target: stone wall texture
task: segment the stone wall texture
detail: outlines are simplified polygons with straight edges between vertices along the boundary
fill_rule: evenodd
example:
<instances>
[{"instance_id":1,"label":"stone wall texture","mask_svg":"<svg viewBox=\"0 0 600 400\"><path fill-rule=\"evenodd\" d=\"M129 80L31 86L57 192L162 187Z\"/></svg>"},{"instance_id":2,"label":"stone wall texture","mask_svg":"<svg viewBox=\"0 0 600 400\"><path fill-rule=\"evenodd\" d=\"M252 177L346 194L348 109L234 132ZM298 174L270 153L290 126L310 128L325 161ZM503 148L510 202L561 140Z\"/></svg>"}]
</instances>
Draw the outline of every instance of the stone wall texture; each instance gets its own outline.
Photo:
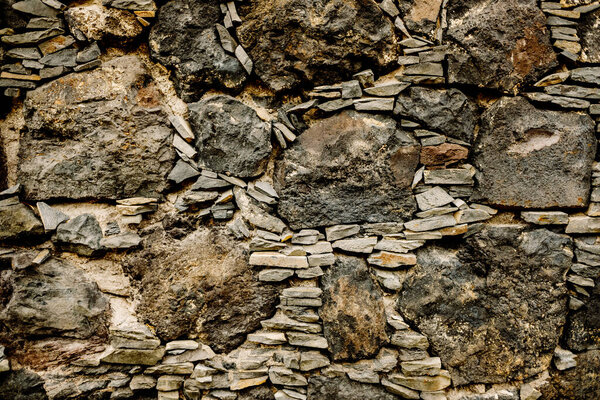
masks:
<instances>
[{"instance_id":1,"label":"stone wall texture","mask_svg":"<svg viewBox=\"0 0 600 400\"><path fill-rule=\"evenodd\" d=\"M0 400L600 400L600 151L600 0L0 0Z\"/></svg>"}]
</instances>

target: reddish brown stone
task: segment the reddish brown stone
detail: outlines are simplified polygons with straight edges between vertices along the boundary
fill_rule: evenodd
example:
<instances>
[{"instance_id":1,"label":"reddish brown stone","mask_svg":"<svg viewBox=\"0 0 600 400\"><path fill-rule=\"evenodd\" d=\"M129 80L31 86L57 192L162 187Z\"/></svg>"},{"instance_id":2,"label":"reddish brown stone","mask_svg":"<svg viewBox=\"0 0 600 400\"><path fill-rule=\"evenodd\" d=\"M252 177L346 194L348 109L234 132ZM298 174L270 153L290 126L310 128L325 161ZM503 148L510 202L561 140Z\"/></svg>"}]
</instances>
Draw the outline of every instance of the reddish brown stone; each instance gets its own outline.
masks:
<instances>
[{"instance_id":1,"label":"reddish brown stone","mask_svg":"<svg viewBox=\"0 0 600 400\"><path fill-rule=\"evenodd\" d=\"M421 148L420 159L421 164L428 166L447 166L449 165L465 159L468 157L468 148L460 145L448 143L444 143L436 146L425 146Z\"/></svg>"}]
</instances>

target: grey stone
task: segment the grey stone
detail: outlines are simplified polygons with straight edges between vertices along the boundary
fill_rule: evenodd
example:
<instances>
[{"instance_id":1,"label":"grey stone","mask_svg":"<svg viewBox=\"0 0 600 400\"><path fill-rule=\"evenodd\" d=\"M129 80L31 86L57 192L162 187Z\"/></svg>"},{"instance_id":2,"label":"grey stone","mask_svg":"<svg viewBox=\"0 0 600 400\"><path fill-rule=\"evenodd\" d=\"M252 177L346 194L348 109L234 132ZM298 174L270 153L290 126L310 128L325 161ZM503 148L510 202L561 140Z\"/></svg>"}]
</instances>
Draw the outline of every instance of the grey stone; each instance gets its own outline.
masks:
<instances>
[{"instance_id":1,"label":"grey stone","mask_svg":"<svg viewBox=\"0 0 600 400\"><path fill-rule=\"evenodd\" d=\"M11 335L18 337L33 337L43 335L56 335L73 338L85 338L95 335L102 335L106 333L107 323L108 301L99 290L96 284L91 281L81 269L59 259L51 258L42 264L26 270L14 273L10 285L13 293L7 298L8 302L0 314L0 318L8 329Z\"/></svg>"},{"instance_id":2,"label":"grey stone","mask_svg":"<svg viewBox=\"0 0 600 400\"><path fill-rule=\"evenodd\" d=\"M535 82L546 72L557 65L556 56L550 44L550 36L546 26L546 17L539 8L535 0L496 0L489 2L478 0L465 4L461 2L450 4L448 8L448 28L445 38L450 45L448 57L448 80L450 84L468 84L496 89L507 92L512 91L517 85Z\"/></svg>"},{"instance_id":3,"label":"grey stone","mask_svg":"<svg viewBox=\"0 0 600 400\"><path fill-rule=\"evenodd\" d=\"M238 45L235 50L235 55L240 63L241 63L248 75L250 75L252 72L254 65L252 61L242 46Z\"/></svg>"},{"instance_id":4,"label":"grey stone","mask_svg":"<svg viewBox=\"0 0 600 400\"><path fill-rule=\"evenodd\" d=\"M289 386L307 386L308 382L304 376L287 368L283 367L274 366L269 369L269 377L270 381L274 384Z\"/></svg>"},{"instance_id":5,"label":"grey stone","mask_svg":"<svg viewBox=\"0 0 600 400\"><path fill-rule=\"evenodd\" d=\"M456 225L457 223L456 219L451 215L445 214L438 216L434 216L422 219L417 219L409 221L405 223L405 228L411 231L417 232L421 232L434 230L442 228L449 227Z\"/></svg>"},{"instance_id":6,"label":"grey stone","mask_svg":"<svg viewBox=\"0 0 600 400\"><path fill-rule=\"evenodd\" d=\"M230 53L234 53L238 45L234 38L233 38L229 32L224 26L220 24L216 24L215 26L217 30L221 44L225 51Z\"/></svg>"},{"instance_id":7,"label":"grey stone","mask_svg":"<svg viewBox=\"0 0 600 400\"><path fill-rule=\"evenodd\" d=\"M235 99L229 96L219 95L189 105L190 115L190 122L196 134L196 146L201 162L214 171L222 173L228 172L239 177L252 177L261 174L265 169L267 159L271 152L270 131L267 124L260 119L254 110ZM231 123L233 118L236 123Z\"/></svg>"},{"instance_id":8,"label":"grey stone","mask_svg":"<svg viewBox=\"0 0 600 400\"><path fill-rule=\"evenodd\" d=\"M316 85L327 84L344 80L367 64L382 67L392 64L397 54L396 37L392 23L374 2L361 2L354 0L341 4L339 10L332 14L324 4L303 0L296 3L288 3L284 1L254 0L249 3L239 5L239 12L242 23L237 29L237 36L253 61L256 74L273 90L277 92L294 88L306 80Z\"/></svg>"},{"instance_id":9,"label":"grey stone","mask_svg":"<svg viewBox=\"0 0 600 400\"><path fill-rule=\"evenodd\" d=\"M390 96L395 96L411 85L404 82L391 82L389 83L385 83L376 85L372 87L364 88L364 92L372 96L379 96L383 97Z\"/></svg>"},{"instance_id":10,"label":"grey stone","mask_svg":"<svg viewBox=\"0 0 600 400\"><path fill-rule=\"evenodd\" d=\"M586 67L582 68L578 68L571 70L571 78L573 81L592 84L596 84L596 85L600 84L600 67Z\"/></svg>"},{"instance_id":11,"label":"grey stone","mask_svg":"<svg viewBox=\"0 0 600 400\"><path fill-rule=\"evenodd\" d=\"M110 249L128 249L132 248L137 247L141 244L142 239L137 233L129 232L130 233L117 234L100 240L100 244L103 248Z\"/></svg>"},{"instance_id":12,"label":"grey stone","mask_svg":"<svg viewBox=\"0 0 600 400\"><path fill-rule=\"evenodd\" d=\"M62 75L68 72L68 69L63 66L58 66L56 67L46 67L40 70L40 75L41 79L49 79L57 77Z\"/></svg>"},{"instance_id":13,"label":"grey stone","mask_svg":"<svg viewBox=\"0 0 600 400\"><path fill-rule=\"evenodd\" d=\"M557 211L549 211L545 212L541 211L531 211L525 212L521 212L521 217L527 222L536 224L541 225L564 225L568 224L569 220L568 214L563 212Z\"/></svg>"},{"instance_id":14,"label":"grey stone","mask_svg":"<svg viewBox=\"0 0 600 400\"><path fill-rule=\"evenodd\" d=\"M55 17L59 14L59 10L48 6L40 0L25 0L14 3L12 6L13 9L29 14L42 17Z\"/></svg>"},{"instance_id":15,"label":"grey stone","mask_svg":"<svg viewBox=\"0 0 600 400\"><path fill-rule=\"evenodd\" d=\"M327 349L328 347L327 339L322 336L316 334L297 332L287 332L286 334L289 344L296 346L321 349Z\"/></svg>"},{"instance_id":16,"label":"grey stone","mask_svg":"<svg viewBox=\"0 0 600 400\"><path fill-rule=\"evenodd\" d=\"M132 378L129 384L130 389L135 391L136 390L143 390L152 389L156 387L156 378L148 375L136 375L132 377Z\"/></svg>"},{"instance_id":17,"label":"grey stone","mask_svg":"<svg viewBox=\"0 0 600 400\"><path fill-rule=\"evenodd\" d=\"M27 131L21 138L18 178L24 183L25 198L44 200L69 198L74 199L94 198L99 199L114 199L139 195L157 197L167 186L167 174L171 170L175 155L170 144L172 131L163 111L155 107L162 102L162 97L141 60L135 56L123 56L107 61L101 69L72 75L67 78L52 81L34 91L29 91L25 103ZM32 112L43 108L48 112Z\"/></svg>"},{"instance_id":18,"label":"grey stone","mask_svg":"<svg viewBox=\"0 0 600 400\"><path fill-rule=\"evenodd\" d=\"M357 80L353 80L351 81L343 82L342 85L342 98L345 99L355 98L359 98L362 96L362 92L360 84L361 83Z\"/></svg>"},{"instance_id":19,"label":"grey stone","mask_svg":"<svg viewBox=\"0 0 600 400\"><path fill-rule=\"evenodd\" d=\"M429 210L433 208L440 207L446 205L450 203L454 200L445 190L438 186L416 195L415 198L420 209L424 211Z\"/></svg>"},{"instance_id":20,"label":"grey stone","mask_svg":"<svg viewBox=\"0 0 600 400\"><path fill-rule=\"evenodd\" d=\"M34 82L24 81L13 79L0 79L0 88L11 87L16 88L31 89L35 89L36 85Z\"/></svg>"},{"instance_id":21,"label":"grey stone","mask_svg":"<svg viewBox=\"0 0 600 400\"><path fill-rule=\"evenodd\" d=\"M100 243L102 236L102 231L98 222L94 216L90 214L82 214L59 225L56 229L56 236L55 240L57 244L66 251L71 251L86 256L90 256L97 255L103 248Z\"/></svg>"},{"instance_id":22,"label":"grey stone","mask_svg":"<svg viewBox=\"0 0 600 400\"><path fill-rule=\"evenodd\" d=\"M243 219L247 221L251 225L273 232L282 233L286 226L280 219L267 213L261 208L255 204L253 200L249 197L243 189L239 187L234 187L233 190L235 201L241 211Z\"/></svg>"},{"instance_id":23,"label":"grey stone","mask_svg":"<svg viewBox=\"0 0 600 400\"><path fill-rule=\"evenodd\" d=\"M487 204L528 208L579 207L587 204L590 191L591 164L595 154L595 141L592 121L588 116L575 113L539 110L521 97L500 99L484 113L477 143L474 148L474 163L479 172L475 197L484 200ZM503 175L502 181L496 178Z\"/></svg>"},{"instance_id":24,"label":"grey stone","mask_svg":"<svg viewBox=\"0 0 600 400\"><path fill-rule=\"evenodd\" d=\"M167 179L171 180L178 184L188 179L196 177L201 173L188 163L182 160L178 160L176 164L171 171L167 177Z\"/></svg>"},{"instance_id":25,"label":"grey stone","mask_svg":"<svg viewBox=\"0 0 600 400\"><path fill-rule=\"evenodd\" d=\"M554 352L554 364L557 369L561 371L573 368L578 364L575 359L575 355L571 351L567 350L557 347Z\"/></svg>"},{"instance_id":26,"label":"grey stone","mask_svg":"<svg viewBox=\"0 0 600 400\"><path fill-rule=\"evenodd\" d=\"M551 103L559 106L563 108L582 109L586 109L590 107L590 102L586 100L578 99L569 97L548 95L548 94L536 92L531 92L527 93L523 93L526 97L533 101L545 103Z\"/></svg>"},{"instance_id":27,"label":"grey stone","mask_svg":"<svg viewBox=\"0 0 600 400\"><path fill-rule=\"evenodd\" d=\"M335 100L334 100L318 104L319 105L317 107L321 110L325 112L332 112L340 110L349 107L355 103L352 99L337 99Z\"/></svg>"},{"instance_id":28,"label":"grey stone","mask_svg":"<svg viewBox=\"0 0 600 400\"><path fill-rule=\"evenodd\" d=\"M504 382L515 377L526 378L547 369L561 332L554 327L564 325L566 314L564 275L571 265L572 254L570 238L542 229L527 232L520 225L488 225L482 230L466 239L466 245L452 245L448 248L429 246L417 251L418 264L409 270L398 303L399 310L407 321L415 326L428 338L433 349L451 373L453 384ZM508 360L498 368L498 359ZM471 332L467 337L460 332ZM476 357L464 355L477 353Z\"/></svg>"},{"instance_id":29,"label":"grey stone","mask_svg":"<svg viewBox=\"0 0 600 400\"><path fill-rule=\"evenodd\" d=\"M224 89L238 89L243 85L247 77L247 73L243 66L234 55L226 53L220 43L215 25L221 21L221 13L218 1L214 0L199 2L184 0L171 0L160 8L157 19L150 32L149 41L152 57L174 71L174 83L180 97L185 101L197 101L203 92L214 85Z\"/></svg>"},{"instance_id":30,"label":"grey stone","mask_svg":"<svg viewBox=\"0 0 600 400\"><path fill-rule=\"evenodd\" d=\"M41 54L37 48L28 47L26 48L13 48L7 51L6 54L9 57L20 59L34 60L38 60L41 58Z\"/></svg>"},{"instance_id":31,"label":"grey stone","mask_svg":"<svg viewBox=\"0 0 600 400\"><path fill-rule=\"evenodd\" d=\"M153 0L103 0L103 4L106 6L122 9L131 10L147 10L151 11L156 9L156 6Z\"/></svg>"},{"instance_id":32,"label":"grey stone","mask_svg":"<svg viewBox=\"0 0 600 400\"><path fill-rule=\"evenodd\" d=\"M365 114L352 111L345 111L338 115L322 120L303 133L275 165L274 187L279 195L278 213L295 229L361 222L401 221L410 215L415 208L415 203L410 190L410 182L418 161L418 146L410 134L398 129L396 121L386 116ZM363 151L357 152L354 148L360 144ZM305 190L307 186L312 188L308 194ZM362 169L361 165L370 165Z\"/></svg>"},{"instance_id":33,"label":"grey stone","mask_svg":"<svg viewBox=\"0 0 600 400\"><path fill-rule=\"evenodd\" d=\"M377 354L381 346L387 342L388 338L385 331L386 321L381 291L370 274L365 261L360 258L345 256L338 256L334 265L329 267L321 279L323 305L318 312L323 322L324 335L327 339L333 360L354 359L368 358Z\"/></svg>"},{"instance_id":34,"label":"grey stone","mask_svg":"<svg viewBox=\"0 0 600 400\"><path fill-rule=\"evenodd\" d=\"M392 111L394 108L395 98L378 98L374 97L372 98L364 97L362 98L354 100L354 108L359 111Z\"/></svg>"},{"instance_id":35,"label":"grey stone","mask_svg":"<svg viewBox=\"0 0 600 400\"><path fill-rule=\"evenodd\" d=\"M43 224L46 232L55 230L59 224L68 220L70 217L61 211L51 207L47 204L43 202L37 202L36 205Z\"/></svg>"},{"instance_id":36,"label":"grey stone","mask_svg":"<svg viewBox=\"0 0 600 400\"><path fill-rule=\"evenodd\" d=\"M0 200L0 241L14 241L32 238L43 235L44 231L42 223L28 206L19 202L17 197Z\"/></svg>"},{"instance_id":37,"label":"grey stone","mask_svg":"<svg viewBox=\"0 0 600 400\"><path fill-rule=\"evenodd\" d=\"M77 50L72 48L67 48L62 50L49 54L41 58L40 61L43 64L50 66L56 66L73 67L77 66L76 58L77 56Z\"/></svg>"},{"instance_id":38,"label":"grey stone","mask_svg":"<svg viewBox=\"0 0 600 400\"><path fill-rule=\"evenodd\" d=\"M164 347L159 347L155 349L117 349L109 348L101 359L102 362L107 363L134 365L146 365L151 366L157 364L163 356L165 352Z\"/></svg>"},{"instance_id":39,"label":"grey stone","mask_svg":"<svg viewBox=\"0 0 600 400\"><path fill-rule=\"evenodd\" d=\"M30 30L38 29L42 29L59 28L64 29L64 23L62 19L54 17L40 17L36 18L31 18L27 24L26 29Z\"/></svg>"},{"instance_id":40,"label":"grey stone","mask_svg":"<svg viewBox=\"0 0 600 400\"><path fill-rule=\"evenodd\" d=\"M64 33L64 30L59 28L51 28L51 29L40 31L31 31L20 34L11 35L7 36L2 36L2 42L7 44L11 46L21 46L34 45L44 41L45 40Z\"/></svg>"},{"instance_id":41,"label":"grey stone","mask_svg":"<svg viewBox=\"0 0 600 400\"><path fill-rule=\"evenodd\" d=\"M308 381L308 398L316 400L361 400L365 399L376 400L395 400L399 398L396 395L388 392L382 387L375 385L356 382L349 379L344 376L328 377L321 375L312 375Z\"/></svg>"},{"instance_id":42,"label":"grey stone","mask_svg":"<svg viewBox=\"0 0 600 400\"><path fill-rule=\"evenodd\" d=\"M478 116L476 106L460 90L452 88L443 90L420 87L411 87L400 94L393 114L416 120L431 129L442 131L445 135L471 143Z\"/></svg>"},{"instance_id":43,"label":"grey stone","mask_svg":"<svg viewBox=\"0 0 600 400\"><path fill-rule=\"evenodd\" d=\"M492 216L487 211L480 209L474 209L468 208L463 210L457 211L454 216L458 224L472 223L474 222L483 221L491 218Z\"/></svg>"}]
</instances>

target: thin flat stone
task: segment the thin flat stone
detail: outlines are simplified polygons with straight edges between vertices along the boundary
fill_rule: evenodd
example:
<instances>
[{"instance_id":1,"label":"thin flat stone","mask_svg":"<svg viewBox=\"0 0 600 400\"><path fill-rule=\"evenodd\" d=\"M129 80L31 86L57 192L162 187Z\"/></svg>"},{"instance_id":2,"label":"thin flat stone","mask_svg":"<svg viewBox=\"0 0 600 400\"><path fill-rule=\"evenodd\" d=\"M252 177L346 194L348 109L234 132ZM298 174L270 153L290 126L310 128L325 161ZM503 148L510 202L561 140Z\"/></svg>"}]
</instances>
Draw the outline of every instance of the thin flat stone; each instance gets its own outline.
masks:
<instances>
[{"instance_id":1,"label":"thin flat stone","mask_svg":"<svg viewBox=\"0 0 600 400\"><path fill-rule=\"evenodd\" d=\"M467 169L458 168L460 169L449 169L427 170L424 171L424 180L426 184L439 185L473 185L474 183L471 172Z\"/></svg>"},{"instance_id":2,"label":"thin flat stone","mask_svg":"<svg viewBox=\"0 0 600 400\"><path fill-rule=\"evenodd\" d=\"M37 60L41 59L41 54L37 48L31 47L27 47L25 48L13 48L7 51L6 54L9 57L18 59Z\"/></svg>"},{"instance_id":3,"label":"thin flat stone","mask_svg":"<svg viewBox=\"0 0 600 400\"><path fill-rule=\"evenodd\" d=\"M445 190L438 186L424 192L416 195L415 198L420 209L424 211L434 208L439 207L446 205L450 203L454 200Z\"/></svg>"},{"instance_id":4,"label":"thin flat stone","mask_svg":"<svg viewBox=\"0 0 600 400\"><path fill-rule=\"evenodd\" d=\"M332 242L341 239L358 234L360 231L360 225L336 225L329 227L325 228L326 236L328 241Z\"/></svg>"},{"instance_id":5,"label":"thin flat stone","mask_svg":"<svg viewBox=\"0 0 600 400\"><path fill-rule=\"evenodd\" d=\"M39 44L38 47L44 56L45 55L50 54L68 47L74 44L76 40L72 36L68 35L67 36L63 35L59 35L54 37Z\"/></svg>"},{"instance_id":6,"label":"thin flat stone","mask_svg":"<svg viewBox=\"0 0 600 400\"><path fill-rule=\"evenodd\" d=\"M30 19L26 27L27 30L46 29L55 28L59 28L64 29L64 21L58 18L48 17L39 17Z\"/></svg>"},{"instance_id":7,"label":"thin flat stone","mask_svg":"<svg viewBox=\"0 0 600 400\"><path fill-rule=\"evenodd\" d=\"M326 338L315 334L311 334L296 332L287 332L287 338L289 343L294 346L308 347L310 348L327 349L328 345Z\"/></svg>"},{"instance_id":8,"label":"thin flat stone","mask_svg":"<svg viewBox=\"0 0 600 400\"><path fill-rule=\"evenodd\" d=\"M21 34L17 34L8 36L2 36L2 42L12 46L19 46L34 45L39 43L47 39L63 34L64 30L60 28L51 28L51 29L40 31L29 31Z\"/></svg>"},{"instance_id":9,"label":"thin flat stone","mask_svg":"<svg viewBox=\"0 0 600 400\"><path fill-rule=\"evenodd\" d=\"M491 215L484 210L468 208L469 209L460 210L454 214L454 218L456 219L457 223L462 224L476 222L486 220L492 217Z\"/></svg>"},{"instance_id":10,"label":"thin flat stone","mask_svg":"<svg viewBox=\"0 0 600 400\"><path fill-rule=\"evenodd\" d=\"M333 251L330 243L326 241L320 241L316 243L304 246L305 251L309 254L317 254L330 253Z\"/></svg>"},{"instance_id":11,"label":"thin flat stone","mask_svg":"<svg viewBox=\"0 0 600 400\"><path fill-rule=\"evenodd\" d=\"M334 100L319 104L318 107L321 110L325 112L332 112L348 107L352 106L355 102L351 99L337 99L335 100Z\"/></svg>"},{"instance_id":12,"label":"thin flat stone","mask_svg":"<svg viewBox=\"0 0 600 400\"><path fill-rule=\"evenodd\" d=\"M383 268L396 268L401 266L414 265L417 263L416 255L411 253L407 254L394 253L385 251L380 251L370 255L367 260L369 264L377 266Z\"/></svg>"},{"instance_id":13,"label":"thin flat stone","mask_svg":"<svg viewBox=\"0 0 600 400\"><path fill-rule=\"evenodd\" d=\"M376 250L398 253L407 253L420 247L425 244L425 240L399 240L383 239L378 242L374 248Z\"/></svg>"},{"instance_id":14,"label":"thin flat stone","mask_svg":"<svg viewBox=\"0 0 600 400\"><path fill-rule=\"evenodd\" d=\"M571 70L571 78L573 81L593 84L600 85L600 67L587 67L583 68L579 68Z\"/></svg>"},{"instance_id":15,"label":"thin flat stone","mask_svg":"<svg viewBox=\"0 0 600 400\"><path fill-rule=\"evenodd\" d=\"M40 77L43 79L49 79L57 77L62 75L66 73L67 69L63 66L56 66L58 67L45 68L41 69L40 72Z\"/></svg>"},{"instance_id":16,"label":"thin flat stone","mask_svg":"<svg viewBox=\"0 0 600 400\"><path fill-rule=\"evenodd\" d=\"M444 77L444 72L442 64L438 63L427 62L425 63L421 63L409 65L406 66L403 72L406 75L422 75Z\"/></svg>"},{"instance_id":17,"label":"thin flat stone","mask_svg":"<svg viewBox=\"0 0 600 400\"><path fill-rule=\"evenodd\" d=\"M287 110L288 113L292 113L305 112L318 105L319 101L318 99L314 99L297 105Z\"/></svg>"},{"instance_id":18,"label":"thin flat stone","mask_svg":"<svg viewBox=\"0 0 600 400\"><path fill-rule=\"evenodd\" d=\"M84 64L77 65L77 66L73 68L74 72L79 72L96 68L102 65L102 64L101 60L96 59L96 60L91 61Z\"/></svg>"},{"instance_id":19,"label":"thin flat stone","mask_svg":"<svg viewBox=\"0 0 600 400\"><path fill-rule=\"evenodd\" d=\"M565 231L567 234L572 233L600 233L600 218L597 218L585 216L569 216L569 221Z\"/></svg>"},{"instance_id":20,"label":"thin flat stone","mask_svg":"<svg viewBox=\"0 0 600 400\"><path fill-rule=\"evenodd\" d=\"M249 342L267 345L275 345L284 344L287 342L285 334L282 332L255 332L257 333L252 333L247 336Z\"/></svg>"},{"instance_id":21,"label":"thin flat stone","mask_svg":"<svg viewBox=\"0 0 600 400\"><path fill-rule=\"evenodd\" d=\"M274 269L268 268L270 269L264 269L259 272L259 281L268 282L280 282L285 280L289 278L294 275L294 271L289 269Z\"/></svg>"},{"instance_id":22,"label":"thin flat stone","mask_svg":"<svg viewBox=\"0 0 600 400\"><path fill-rule=\"evenodd\" d=\"M345 239L335 241L332 245L334 249L338 249L344 251L355 253L361 253L368 254L372 252L374 248L377 243L377 237L366 237L368 238Z\"/></svg>"},{"instance_id":23,"label":"thin flat stone","mask_svg":"<svg viewBox=\"0 0 600 400\"><path fill-rule=\"evenodd\" d=\"M220 42L224 50L230 53L235 53L235 49L237 48L238 44L235 40L224 26L220 24L215 25L219 38Z\"/></svg>"},{"instance_id":24,"label":"thin flat stone","mask_svg":"<svg viewBox=\"0 0 600 400\"><path fill-rule=\"evenodd\" d=\"M172 143L174 147L186 156L192 159L196 156L197 152L192 146L188 143L179 135L173 135L173 141Z\"/></svg>"},{"instance_id":25,"label":"thin flat stone","mask_svg":"<svg viewBox=\"0 0 600 400\"><path fill-rule=\"evenodd\" d=\"M41 17L55 17L59 14L60 10L50 7L39 0L25 0L13 4L12 7L13 9L29 14Z\"/></svg>"},{"instance_id":26,"label":"thin flat stone","mask_svg":"<svg viewBox=\"0 0 600 400\"><path fill-rule=\"evenodd\" d=\"M417 232L431 231L442 228L453 226L457 224L457 222L454 216L446 214L447 215L436 216L423 219L418 219L410 221L405 223L405 228L412 231Z\"/></svg>"},{"instance_id":27,"label":"thin flat stone","mask_svg":"<svg viewBox=\"0 0 600 400\"><path fill-rule=\"evenodd\" d=\"M429 343L427 337L417 332L409 330L399 330L394 333L391 338L391 343L396 346L405 348L414 349L420 349L425 350L429 347Z\"/></svg>"},{"instance_id":28,"label":"thin flat stone","mask_svg":"<svg viewBox=\"0 0 600 400\"><path fill-rule=\"evenodd\" d=\"M309 267L307 259L305 256L288 256L275 252L255 252L250 255L249 261L250 265L273 267L290 268L294 269L299 268L307 268Z\"/></svg>"},{"instance_id":29,"label":"thin flat stone","mask_svg":"<svg viewBox=\"0 0 600 400\"><path fill-rule=\"evenodd\" d=\"M534 86L540 87L544 87L561 83L565 81L569 78L571 74L569 70L564 72L554 73L543 78L534 84Z\"/></svg>"},{"instance_id":30,"label":"thin flat stone","mask_svg":"<svg viewBox=\"0 0 600 400\"><path fill-rule=\"evenodd\" d=\"M34 82L30 81L17 80L13 79L8 79L0 78L0 88L10 87L14 88L31 89L35 89L36 85Z\"/></svg>"},{"instance_id":31,"label":"thin flat stone","mask_svg":"<svg viewBox=\"0 0 600 400\"><path fill-rule=\"evenodd\" d=\"M364 89L364 90L368 95L375 96L383 97L396 96L411 85L405 82L389 82L387 83L380 84Z\"/></svg>"},{"instance_id":32,"label":"thin flat stone","mask_svg":"<svg viewBox=\"0 0 600 400\"><path fill-rule=\"evenodd\" d=\"M359 111L393 111L394 108L395 98L378 98L363 98L354 100L354 108Z\"/></svg>"},{"instance_id":33,"label":"thin flat stone","mask_svg":"<svg viewBox=\"0 0 600 400\"><path fill-rule=\"evenodd\" d=\"M321 266L311 266L310 268L297 270L295 272L297 277L303 279L311 279L316 278L323 275L324 271L319 267ZM309 256L309 265L310 263L310 257L314 257L313 256Z\"/></svg>"},{"instance_id":34,"label":"thin flat stone","mask_svg":"<svg viewBox=\"0 0 600 400\"><path fill-rule=\"evenodd\" d=\"M248 74L249 76L252 72L253 68L253 63L246 52L243 48L242 46L238 45L235 50L235 55L238 59Z\"/></svg>"},{"instance_id":35,"label":"thin flat stone","mask_svg":"<svg viewBox=\"0 0 600 400\"><path fill-rule=\"evenodd\" d=\"M521 214L521 218L527 222L539 225L564 225L568 224L569 220L568 214L563 212L557 211L522 211Z\"/></svg>"}]
</instances>

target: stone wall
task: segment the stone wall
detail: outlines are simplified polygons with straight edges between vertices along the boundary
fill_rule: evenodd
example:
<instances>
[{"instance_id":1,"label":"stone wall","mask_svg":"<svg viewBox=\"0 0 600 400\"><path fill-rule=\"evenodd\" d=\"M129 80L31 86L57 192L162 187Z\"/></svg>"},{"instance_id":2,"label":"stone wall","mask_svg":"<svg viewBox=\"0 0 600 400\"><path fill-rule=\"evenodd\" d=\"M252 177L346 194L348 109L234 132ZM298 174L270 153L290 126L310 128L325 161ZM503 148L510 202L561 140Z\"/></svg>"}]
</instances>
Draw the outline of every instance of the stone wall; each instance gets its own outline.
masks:
<instances>
[{"instance_id":1,"label":"stone wall","mask_svg":"<svg viewBox=\"0 0 600 400\"><path fill-rule=\"evenodd\" d=\"M473 400L600 399L600 166L596 154L600 101L600 2L592 0L382 0L77 0L0 0L0 256L0 400L62 399L315 400Z\"/></svg>"}]
</instances>

